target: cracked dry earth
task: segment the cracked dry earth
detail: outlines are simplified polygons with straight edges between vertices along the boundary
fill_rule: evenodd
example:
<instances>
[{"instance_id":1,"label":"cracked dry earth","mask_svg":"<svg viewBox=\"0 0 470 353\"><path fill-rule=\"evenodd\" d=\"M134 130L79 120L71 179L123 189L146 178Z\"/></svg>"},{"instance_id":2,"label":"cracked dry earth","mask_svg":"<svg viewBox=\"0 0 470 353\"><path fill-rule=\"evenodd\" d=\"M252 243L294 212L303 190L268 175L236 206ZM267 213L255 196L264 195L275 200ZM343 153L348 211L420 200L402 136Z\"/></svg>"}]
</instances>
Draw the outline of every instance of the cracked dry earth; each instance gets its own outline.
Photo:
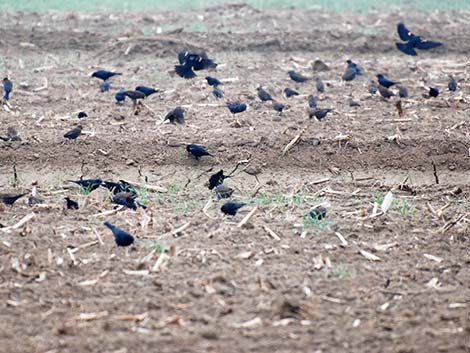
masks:
<instances>
[{"instance_id":1,"label":"cracked dry earth","mask_svg":"<svg viewBox=\"0 0 470 353\"><path fill-rule=\"evenodd\" d=\"M9 125L17 129L23 141L0 143L1 190L13 191L13 166L17 172L18 190L31 190L33 182L45 204L29 207L23 198L0 213L0 352L470 352L470 239L468 214L469 178L469 50L470 12L424 13L394 9L387 13L335 14L317 9L256 10L250 7L230 5L183 13L161 12L143 14L27 13L0 13L0 46L3 70L15 83L10 109L1 108L2 134ZM177 52L184 48L205 50L221 64L213 74L222 80L226 99L241 99L249 105L248 111L234 117L211 94L201 74L190 82L171 75ZM86 196L66 181L82 175L110 180L126 179L141 185L140 200L149 206L147 210L113 212L108 193L100 189ZM239 161L245 161L226 183L236 189L233 198L249 203L233 219L221 216L220 204L205 186L210 174L222 169L230 172ZM403 57L394 47L396 23L402 20L420 35L445 42L443 47L414 58ZM366 87L379 71L409 88L410 98L401 100L405 116L398 116L394 103L369 94ZM144 102L150 108L132 116L131 103L115 106L113 94L121 86L131 89L139 84L153 85L162 90ZM130 250L116 248L110 232L102 226L105 219L133 233L137 240ZM122 71L109 93L99 93L98 84L88 76L96 67ZM281 116L256 98L256 87L261 84L288 107ZM293 68L312 78L318 74L327 85L325 94L314 93L314 81L296 85L285 73ZM316 94L320 106L336 109L322 122L307 118L307 95ZM344 86L339 81L349 57L364 67L365 75ZM161 124L162 116L179 104L186 108L186 127ZM194 164L183 148L188 143L202 144L216 156ZM85 110L90 116L81 121L86 135L64 144L62 134L77 124L76 112ZM321 203L329 204L327 219L315 223L305 218L310 208ZM443 93L436 99L423 98L426 84L440 87ZM79 211L63 210L66 194L80 202ZM456 77L461 87L453 95L445 89L450 74ZM312 63L318 58L328 65L329 71L313 72ZM298 90L301 95L288 99L280 94L286 86ZM394 198L385 215L380 207L389 190ZM16 229L10 227L33 212L35 217ZM283 156L283 148L299 134L301 139ZM244 226L237 225L256 206L256 211ZM348 98L361 102L358 108L349 107Z\"/></svg>"}]
</instances>

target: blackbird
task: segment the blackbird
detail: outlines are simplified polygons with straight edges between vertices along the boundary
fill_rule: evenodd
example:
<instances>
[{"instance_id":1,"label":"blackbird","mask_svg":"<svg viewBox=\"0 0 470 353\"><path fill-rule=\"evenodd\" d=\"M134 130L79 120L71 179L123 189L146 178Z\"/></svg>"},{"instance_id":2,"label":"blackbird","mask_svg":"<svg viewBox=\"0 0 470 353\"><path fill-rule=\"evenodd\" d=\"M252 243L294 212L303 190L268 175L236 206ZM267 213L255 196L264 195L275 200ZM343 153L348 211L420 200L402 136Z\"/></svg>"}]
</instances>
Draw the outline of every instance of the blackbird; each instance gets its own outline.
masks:
<instances>
[{"instance_id":1,"label":"blackbird","mask_svg":"<svg viewBox=\"0 0 470 353\"><path fill-rule=\"evenodd\" d=\"M186 148L187 152L193 156L196 160L198 160L203 156L212 156L213 158L213 155L208 152L205 148L199 145L195 144L190 144L186 146Z\"/></svg>"},{"instance_id":2,"label":"blackbird","mask_svg":"<svg viewBox=\"0 0 470 353\"><path fill-rule=\"evenodd\" d=\"M334 110L329 108L325 109L316 108L314 109L310 109L309 112L309 118L315 117L316 119L320 121L326 117L328 113L333 111Z\"/></svg>"},{"instance_id":3,"label":"blackbird","mask_svg":"<svg viewBox=\"0 0 470 353\"><path fill-rule=\"evenodd\" d=\"M285 105L279 102L275 101L273 101L272 106L274 110L280 113L284 112L283 111L286 107Z\"/></svg>"},{"instance_id":4,"label":"blackbird","mask_svg":"<svg viewBox=\"0 0 470 353\"><path fill-rule=\"evenodd\" d=\"M327 211L327 210L325 207L321 206L317 206L308 213L308 217L309 217L312 219L317 221L322 219L326 217Z\"/></svg>"},{"instance_id":5,"label":"blackbird","mask_svg":"<svg viewBox=\"0 0 470 353\"><path fill-rule=\"evenodd\" d=\"M82 188L88 190L89 190L89 192L93 191L103 184L102 180L98 178L94 178L96 179L88 179L72 180L68 180L68 182L74 183L78 185Z\"/></svg>"},{"instance_id":6,"label":"blackbird","mask_svg":"<svg viewBox=\"0 0 470 353\"><path fill-rule=\"evenodd\" d=\"M128 208L135 210L137 209L137 206L136 201L137 195L135 192L129 191L123 191L118 193L117 193L112 196L112 202L113 202L119 205L122 205Z\"/></svg>"},{"instance_id":7,"label":"blackbird","mask_svg":"<svg viewBox=\"0 0 470 353\"><path fill-rule=\"evenodd\" d=\"M126 91L125 89L121 87L117 93L115 95L115 99L117 104L124 102L126 97L125 93Z\"/></svg>"},{"instance_id":8,"label":"blackbird","mask_svg":"<svg viewBox=\"0 0 470 353\"><path fill-rule=\"evenodd\" d=\"M363 75L363 70L360 66L355 63L350 59L349 59L345 62L347 62L348 68L353 68L358 76L361 75Z\"/></svg>"},{"instance_id":9,"label":"blackbird","mask_svg":"<svg viewBox=\"0 0 470 353\"><path fill-rule=\"evenodd\" d=\"M438 89L434 87L430 87L429 90L429 96L434 98L438 97L439 93L440 93Z\"/></svg>"},{"instance_id":10,"label":"blackbird","mask_svg":"<svg viewBox=\"0 0 470 353\"><path fill-rule=\"evenodd\" d=\"M113 225L110 222L106 221L108 222L104 222L104 225L111 230L114 236L117 246L121 246L123 247L130 246L134 241L134 237L128 233L121 229Z\"/></svg>"},{"instance_id":11,"label":"blackbird","mask_svg":"<svg viewBox=\"0 0 470 353\"><path fill-rule=\"evenodd\" d=\"M432 49L438 47L442 45L442 43L433 41L424 40L419 36L415 35L407 29L403 23L399 23L397 26L397 29L400 39L406 43L396 43L396 47L402 52L407 55L416 56L417 54L415 49L426 50Z\"/></svg>"},{"instance_id":12,"label":"blackbird","mask_svg":"<svg viewBox=\"0 0 470 353\"><path fill-rule=\"evenodd\" d=\"M102 93L105 92L109 91L109 90L111 86L111 82L107 80L103 81L100 86L100 90Z\"/></svg>"},{"instance_id":13,"label":"blackbird","mask_svg":"<svg viewBox=\"0 0 470 353\"><path fill-rule=\"evenodd\" d=\"M79 209L79 204L75 201L67 197L63 198L66 200L66 205L67 209Z\"/></svg>"},{"instance_id":14,"label":"blackbird","mask_svg":"<svg viewBox=\"0 0 470 353\"><path fill-rule=\"evenodd\" d=\"M243 112L247 109L247 105L245 103L239 102L229 102L226 104L231 113L235 115L235 114Z\"/></svg>"},{"instance_id":15,"label":"blackbird","mask_svg":"<svg viewBox=\"0 0 470 353\"><path fill-rule=\"evenodd\" d=\"M220 79L219 81L217 78L209 76L206 76L205 79L206 79L208 84L210 85L208 86L213 86L218 87L216 86L221 85Z\"/></svg>"},{"instance_id":16,"label":"blackbird","mask_svg":"<svg viewBox=\"0 0 470 353\"><path fill-rule=\"evenodd\" d=\"M269 93L260 86L258 87L257 88L257 93L260 100L264 102L267 101L273 100L273 99Z\"/></svg>"},{"instance_id":17,"label":"blackbird","mask_svg":"<svg viewBox=\"0 0 470 353\"><path fill-rule=\"evenodd\" d=\"M347 68L343 75L342 76L342 80L345 81L353 81L355 78L357 74L357 70L353 67L347 67Z\"/></svg>"},{"instance_id":18,"label":"blackbird","mask_svg":"<svg viewBox=\"0 0 470 353\"><path fill-rule=\"evenodd\" d=\"M394 85L398 83L399 82L396 82L392 81L387 78L382 74L378 74L377 76L378 82L381 86L388 88L389 88Z\"/></svg>"},{"instance_id":19,"label":"blackbird","mask_svg":"<svg viewBox=\"0 0 470 353\"><path fill-rule=\"evenodd\" d=\"M309 80L309 78L298 73L293 70L289 70L288 73L289 77L294 81L300 83L301 83L305 82Z\"/></svg>"},{"instance_id":20,"label":"blackbird","mask_svg":"<svg viewBox=\"0 0 470 353\"><path fill-rule=\"evenodd\" d=\"M385 99L387 99L395 95L392 91L385 87L381 85L378 85L378 89L381 96Z\"/></svg>"},{"instance_id":21,"label":"blackbird","mask_svg":"<svg viewBox=\"0 0 470 353\"><path fill-rule=\"evenodd\" d=\"M114 194L118 194L118 193L130 191L134 191L134 187L126 182L118 182L118 183L110 181L103 181L101 185L102 186L106 188Z\"/></svg>"},{"instance_id":22,"label":"blackbird","mask_svg":"<svg viewBox=\"0 0 470 353\"><path fill-rule=\"evenodd\" d=\"M171 122L169 123L175 124L185 125L184 113L184 109L181 107L177 107L167 113L164 119L165 122L167 120Z\"/></svg>"},{"instance_id":23,"label":"blackbird","mask_svg":"<svg viewBox=\"0 0 470 353\"><path fill-rule=\"evenodd\" d=\"M212 91L213 96L218 99L222 99L224 95L223 91L217 86L214 86L213 90Z\"/></svg>"},{"instance_id":24,"label":"blackbird","mask_svg":"<svg viewBox=\"0 0 470 353\"><path fill-rule=\"evenodd\" d=\"M78 138L81 134L82 130L82 126L80 125L78 125L78 126L64 134L64 138L69 139L74 139Z\"/></svg>"},{"instance_id":25,"label":"blackbird","mask_svg":"<svg viewBox=\"0 0 470 353\"><path fill-rule=\"evenodd\" d=\"M316 79L316 88L318 92L323 93L325 92L325 86L323 82L319 76L317 76Z\"/></svg>"},{"instance_id":26,"label":"blackbird","mask_svg":"<svg viewBox=\"0 0 470 353\"><path fill-rule=\"evenodd\" d=\"M246 205L245 203L228 201L230 202L226 202L221 208L221 210L224 214L228 215L235 216L238 210L242 207Z\"/></svg>"},{"instance_id":27,"label":"blackbird","mask_svg":"<svg viewBox=\"0 0 470 353\"><path fill-rule=\"evenodd\" d=\"M310 108L316 108L317 106L317 102L316 98L312 95L309 95L308 98L308 104Z\"/></svg>"},{"instance_id":28,"label":"blackbird","mask_svg":"<svg viewBox=\"0 0 470 353\"><path fill-rule=\"evenodd\" d=\"M105 81L106 81L110 78L117 75L122 75L122 73L117 72L113 72L105 70L99 70L94 72L93 72L91 76L102 80Z\"/></svg>"},{"instance_id":29,"label":"blackbird","mask_svg":"<svg viewBox=\"0 0 470 353\"><path fill-rule=\"evenodd\" d=\"M284 91L285 96L288 98L289 98L293 96L298 96L299 94L298 92L294 90L289 88L285 88Z\"/></svg>"},{"instance_id":30,"label":"blackbird","mask_svg":"<svg viewBox=\"0 0 470 353\"><path fill-rule=\"evenodd\" d=\"M150 87L142 86L137 86L135 89L135 91L141 92L147 97L158 92L158 90Z\"/></svg>"},{"instance_id":31,"label":"blackbird","mask_svg":"<svg viewBox=\"0 0 470 353\"><path fill-rule=\"evenodd\" d=\"M453 92L455 92L457 90L458 86L457 82L452 76L451 79L448 84L448 89Z\"/></svg>"},{"instance_id":32,"label":"blackbird","mask_svg":"<svg viewBox=\"0 0 470 353\"><path fill-rule=\"evenodd\" d=\"M408 91L406 87L402 86L400 86L399 89L399 93L398 93L400 98L407 98L408 96Z\"/></svg>"},{"instance_id":33,"label":"blackbird","mask_svg":"<svg viewBox=\"0 0 470 353\"><path fill-rule=\"evenodd\" d=\"M5 77L3 80L4 95L3 98L6 101L8 101L13 88L13 84L12 81Z\"/></svg>"},{"instance_id":34,"label":"blackbird","mask_svg":"<svg viewBox=\"0 0 470 353\"><path fill-rule=\"evenodd\" d=\"M234 189L227 186L223 184L221 184L214 188L214 191L216 195L219 200L225 198L230 198L234 191Z\"/></svg>"},{"instance_id":35,"label":"blackbird","mask_svg":"<svg viewBox=\"0 0 470 353\"><path fill-rule=\"evenodd\" d=\"M77 116L79 120L80 119L83 118L88 117L88 114L86 112L82 111L80 112L79 112Z\"/></svg>"},{"instance_id":36,"label":"blackbird","mask_svg":"<svg viewBox=\"0 0 470 353\"><path fill-rule=\"evenodd\" d=\"M220 170L220 171L210 176L209 180L209 184L208 188L211 190L220 185L223 184L224 180L228 177L226 175L225 177L223 170Z\"/></svg>"}]
</instances>

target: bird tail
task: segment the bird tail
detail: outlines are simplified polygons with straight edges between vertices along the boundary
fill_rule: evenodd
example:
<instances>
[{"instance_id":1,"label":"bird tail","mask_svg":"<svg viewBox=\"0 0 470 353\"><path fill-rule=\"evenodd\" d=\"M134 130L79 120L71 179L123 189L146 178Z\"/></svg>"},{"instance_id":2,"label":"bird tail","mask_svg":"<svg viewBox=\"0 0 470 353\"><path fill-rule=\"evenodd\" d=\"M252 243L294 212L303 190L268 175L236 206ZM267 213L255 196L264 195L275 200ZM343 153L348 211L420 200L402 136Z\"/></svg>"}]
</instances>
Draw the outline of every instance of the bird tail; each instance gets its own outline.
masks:
<instances>
[{"instance_id":1,"label":"bird tail","mask_svg":"<svg viewBox=\"0 0 470 353\"><path fill-rule=\"evenodd\" d=\"M110 222L106 221L105 223L104 221L104 225L108 228L112 230L114 229L114 227Z\"/></svg>"},{"instance_id":2,"label":"bird tail","mask_svg":"<svg viewBox=\"0 0 470 353\"><path fill-rule=\"evenodd\" d=\"M7 101L9 100L9 96L10 92L5 92L3 99Z\"/></svg>"},{"instance_id":3,"label":"bird tail","mask_svg":"<svg viewBox=\"0 0 470 353\"><path fill-rule=\"evenodd\" d=\"M409 42L407 43L396 43L396 47L402 52L408 55L413 56L417 56L417 53Z\"/></svg>"}]
</instances>

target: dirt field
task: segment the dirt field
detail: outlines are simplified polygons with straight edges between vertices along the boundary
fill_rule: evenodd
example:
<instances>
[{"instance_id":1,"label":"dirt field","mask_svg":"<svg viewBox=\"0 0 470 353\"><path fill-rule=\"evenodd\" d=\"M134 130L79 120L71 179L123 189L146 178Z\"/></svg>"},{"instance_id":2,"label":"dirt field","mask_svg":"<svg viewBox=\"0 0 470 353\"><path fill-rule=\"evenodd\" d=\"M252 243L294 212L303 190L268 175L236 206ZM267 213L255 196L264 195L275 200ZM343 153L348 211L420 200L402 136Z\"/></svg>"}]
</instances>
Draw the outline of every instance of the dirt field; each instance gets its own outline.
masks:
<instances>
[{"instance_id":1,"label":"dirt field","mask_svg":"<svg viewBox=\"0 0 470 353\"><path fill-rule=\"evenodd\" d=\"M33 181L46 205L26 206L26 197L0 211L0 223L7 228L34 211L34 217L18 229L0 229L0 352L283 352L470 352L470 235L468 214L469 180L469 92L470 13L411 13L403 10L363 15L333 14L316 9L259 11L247 6L223 6L198 12L133 14L0 14L0 69L15 82L10 109L0 109L0 136L12 125L21 134L22 142L0 142L1 191L14 191L13 166L17 166L18 190L31 190ZM201 71L195 80L185 80L171 74L179 49L204 49L221 65L213 75L224 81L222 88L228 100L237 98L249 104L248 111L233 117L212 95ZM139 193L148 210L114 212L105 188L85 195L67 181L81 176L115 180L124 179L146 185ZM210 175L221 169L229 172L241 161L245 161L227 183L236 189L233 199L249 203L234 219L222 216L219 203L205 185ZM395 49L395 25L402 19L418 34L444 42L445 46L410 59ZM404 116L398 116L394 98L389 103L368 93L367 86L379 71L408 87L411 97L402 101ZM120 86L132 89L141 83L163 90L144 102L150 109L133 116L130 101L121 106L114 104L114 94ZM106 219L135 235L135 246L128 250L116 247L110 232L102 224ZM97 80L88 77L97 67L121 71L110 92L100 94ZM314 80L299 85L290 80L286 71L293 68L312 78L318 74L328 86L324 95L315 93ZM322 122L307 118L307 95L316 94L320 106L336 109ZM260 83L289 108L281 116L257 98L256 88ZM350 84L341 85L340 78L350 57L367 71ZM194 164L185 151L186 143L202 144L216 156ZM162 116L178 105L186 106L186 127L161 123ZM62 135L78 124L77 111L85 110L90 116L80 121L87 134L65 144ZM329 203L327 220L311 222L304 218L310 208L321 203ZM437 99L423 98L425 84L443 89ZM65 210L63 196L79 200L80 211ZM391 189L394 201L385 215L379 210L384 198ZM452 94L446 90L449 74L459 80L460 90ZM320 58L331 69L314 74L311 62ZM302 95L287 100L281 93L286 86L298 90ZM283 157L283 148L300 133L300 141ZM254 216L241 228L238 223L256 206ZM349 97L361 103L359 108L349 107Z\"/></svg>"}]
</instances>

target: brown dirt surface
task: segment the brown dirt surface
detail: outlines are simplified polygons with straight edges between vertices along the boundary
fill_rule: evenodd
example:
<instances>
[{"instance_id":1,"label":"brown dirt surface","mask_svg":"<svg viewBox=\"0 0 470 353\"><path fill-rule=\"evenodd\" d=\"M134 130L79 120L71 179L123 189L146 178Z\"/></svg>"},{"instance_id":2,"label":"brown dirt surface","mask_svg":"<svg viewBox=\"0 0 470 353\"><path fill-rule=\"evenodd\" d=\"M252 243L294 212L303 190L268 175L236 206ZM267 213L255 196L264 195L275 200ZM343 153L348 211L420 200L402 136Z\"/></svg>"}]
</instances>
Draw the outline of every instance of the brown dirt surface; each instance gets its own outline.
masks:
<instances>
[{"instance_id":1,"label":"brown dirt surface","mask_svg":"<svg viewBox=\"0 0 470 353\"><path fill-rule=\"evenodd\" d=\"M0 42L3 70L15 83L9 106L0 108L1 136L9 126L17 128L22 141L0 142L1 192L33 190L33 182L44 205L27 206L27 196L0 211L0 352L290 352L470 352L470 232L468 228L469 166L469 92L470 13L373 12L366 14L334 14L318 9L257 10L248 6L229 5L182 13L114 14L56 13L0 13ZM210 74L222 79L226 100L215 100L205 82L205 71L189 82L171 73L179 49L204 49L221 65ZM148 210L115 210L104 188L87 195L66 181L83 176L140 183L139 200L148 205ZM223 217L218 202L205 185L210 175L221 169L230 172L240 161L244 161L226 184L236 189L233 198L248 203L234 218ZM403 20L418 34L444 42L445 46L410 59L394 49L396 23ZM398 117L395 98L388 102L368 93L367 87L378 71L408 87L410 98L401 100L405 115ZM140 84L158 87L160 92L147 99L141 112L134 116L130 102L117 106L113 94L122 86L131 89ZM117 248L109 231L102 225L106 219L135 235L135 245L128 249ZM98 68L117 70L124 74L113 79L111 92L99 93L98 82L88 74ZM288 107L281 116L256 98L256 88L260 84ZM286 71L293 68L312 78L319 75L327 85L325 94L315 93L314 80L301 84L290 81ZM335 110L321 122L307 117L307 95L316 94L319 106ZM187 110L185 127L160 123L167 112L180 104ZM361 65L366 72L351 83L340 83L348 57ZM215 157L193 162L184 150L187 143L203 144ZM73 141L63 142L63 134L78 124L77 112L84 110L90 116L80 121L86 134ZM226 110L225 101L236 99L246 102L249 110L234 117ZM317 204L327 204L327 219L313 222L304 216ZM423 97L428 85L438 86L443 93L435 100ZM65 210L63 196L78 200L81 207L78 211ZM460 89L454 94L446 89L450 74L459 81ZM329 71L313 72L312 64L317 58L329 65ZM386 213L381 212L381 203L390 190L394 200ZM300 96L288 99L281 94L286 86L300 91ZM256 206L255 214L243 227L237 224ZM283 148L299 134L300 140L283 156ZM16 228L9 228L33 212L35 216ZM349 98L360 102L360 107L349 107Z\"/></svg>"}]
</instances>

